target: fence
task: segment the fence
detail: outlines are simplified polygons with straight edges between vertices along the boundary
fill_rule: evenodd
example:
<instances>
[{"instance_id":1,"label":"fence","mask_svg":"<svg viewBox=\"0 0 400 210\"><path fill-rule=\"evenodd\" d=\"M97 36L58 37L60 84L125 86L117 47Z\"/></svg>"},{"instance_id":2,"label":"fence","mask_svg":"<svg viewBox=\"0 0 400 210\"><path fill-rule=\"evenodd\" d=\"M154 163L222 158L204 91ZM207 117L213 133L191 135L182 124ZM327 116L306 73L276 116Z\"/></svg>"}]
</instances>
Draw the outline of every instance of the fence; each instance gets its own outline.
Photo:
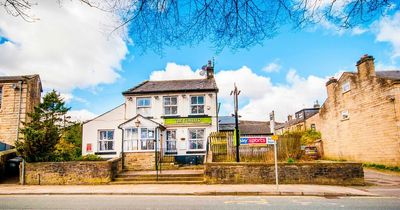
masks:
<instances>
[{"instance_id":1,"label":"fence","mask_svg":"<svg viewBox=\"0 0 400 210\"><path fill-rule=\"evenodd\" d=\"M236 162L236 147L235 140L233 132L212 132L209 137L209 148L212 158L212 162ZM273 145L239 145L240 161L243 162L253 162L274 163L274 152ZM285 161L289 158L296 159L300 159L303 153L301 149L301 135L284 135L280 136L277 142L278 156L278 160Z\"/></svg>"}]
</instances>

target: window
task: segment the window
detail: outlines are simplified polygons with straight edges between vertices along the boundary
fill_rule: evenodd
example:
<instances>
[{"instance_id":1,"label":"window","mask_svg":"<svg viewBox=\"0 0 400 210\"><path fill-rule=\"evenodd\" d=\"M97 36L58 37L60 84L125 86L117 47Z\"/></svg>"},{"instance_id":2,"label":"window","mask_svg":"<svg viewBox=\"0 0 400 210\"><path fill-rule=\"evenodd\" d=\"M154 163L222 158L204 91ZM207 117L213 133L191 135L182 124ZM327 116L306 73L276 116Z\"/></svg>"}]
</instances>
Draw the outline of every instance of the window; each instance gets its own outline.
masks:
<instances>
[{"instance_id":1,"label":"window","mask_svg":"<svg viewBox=\"0 0 400 210\"><path fill-rule=\"evenodd\" d=\"M149 97L147 98L137 98L137 113L142 115L145 116L149 116L151 115L150 110L151 112L151 98Z\"/></svg>"},{"instance_id":2,"label":"window","mask_svg":"<svg viewBox=\"0 0 400 210\"><path fill-rule=\"evenodd\" d=\"M347 82L343 83L342 88L342 93L344 93L350 91L350 82L349 81L345 81Z\"/></svg>"},{"instance_id":3,"label":"window","mask_svg":"<svg viewBox=\"0 0 400 210\"><path fill-rule=\"evenodd\" d=\"M3 92L3 88L4 87L0 86L0 110L2 106L2 98Z\"/></svg>"},{"instance_id":4,"label":"window","mask_svg":"<svg viewBox=\"0 0 400 210\"><path fill-rule=\"evenodd\" d=\"M166 140L166 148L167 152L176 152L176 130L167 130L166 133L167 133Z\"/></svg>"},{"instance_id":5,"label":"window","mask_svg":"<svg viewBox=\"0 0 400 210\"><path fill-rule=\"evenodd\" d=\"M189 149L192 150L197 150L204 149L204 129L189 129Z\"/></svg>"},{"instance_id":6,"label":"window","mask_svg":"<svg viewBox=\"0 0 400 210\"><path fill-rule=\"evenodd\" d=\"M128 128L124 130L124 151L137 151L138 149L138 129L136 128Z\"/></svg>"},{"instance_id":7,"label":"window","mask_svg":"<svg viewBox=\"0 0 400 210\"><path fill-rule=\"evenodd\" d=\"M348 110L345 110L341 112L342 120L345 120L349 119L349 114Z\"/></svg>"},{"instance_id":8,"label":"window","mask_svg":"<svg viewBox=\"0 0 400 210\"><path fill-rule=\"evenodd\" d=\"M191 114L204 114L204 96L191 96Z\"/></svg>"},{"instance_id":9,"label":"window","mask_svg":"<svg viewBox=\"0 0 400 210\"><path fill-rule=\"evenodd\" d=\"M177 113L177 97L164 97L164 114L167 115L176 115Z\"/></svg>"},{"instance_id":10,"label":"window","mask_svg":"<svg viewBox=\"0 0 400 210\"><path fill-rule=\"evenodd\" d=\"M154 150L155 132L155 130L151 128L141 128L141 140L140 138L141 146L141 150Z\"/></svg>"},{"instance_id":11,"label":"window","mask_svg":"<svg viewBox=\"0 0 400 210\"><path fill-rule=\"evenodd\" d=\"M316 125L315 124L311 124L311 130L315 131L316 129Z\"/></svg>"},{"instance_id":12,"label":"window","mask_svg":"<svg viewBox=\"0 0 400 210\"><path fill-rule=\"evenodd\" d=\"M99 132L98 149L98 151L113 151L114 149L114 130L102 130L100 131Z\"/></svg>"}]
</instances>

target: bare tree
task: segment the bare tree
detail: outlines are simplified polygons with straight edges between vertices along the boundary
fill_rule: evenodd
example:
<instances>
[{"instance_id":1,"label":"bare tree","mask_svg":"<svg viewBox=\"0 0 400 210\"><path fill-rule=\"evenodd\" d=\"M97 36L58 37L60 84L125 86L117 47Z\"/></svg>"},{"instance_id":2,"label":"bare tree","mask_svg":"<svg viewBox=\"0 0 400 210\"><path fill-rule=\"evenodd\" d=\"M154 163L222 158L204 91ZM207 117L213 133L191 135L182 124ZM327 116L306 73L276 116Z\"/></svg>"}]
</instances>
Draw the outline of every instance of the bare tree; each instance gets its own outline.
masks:
<instances>
[{"instance_id":1,"label":"bare tree","mask_svg":"<svg viewBox=\"0 0 400 210\"><path fill-rule=\"evenodd\" d=\"M115 30L127 27L136 47L144 51L150 49L160 53L165 46L173 46L192 45L207 40L218 50L228 47L235 49L249 48L275 36L283 25L289 25L296 29L302 28L308 25L324 21L342 28L347 28L362 24L368 23L380 16L384 15L388 9L398 9L397 0L105 0L101 1L93 0L78 0L89 6L98 8L119 15L122 24L116 26ZM20 16L27 21L30 16L26 13L34 4L29 0L6 0L3 4L7 11L14 16Z\"/></svg>"}]
</instances>

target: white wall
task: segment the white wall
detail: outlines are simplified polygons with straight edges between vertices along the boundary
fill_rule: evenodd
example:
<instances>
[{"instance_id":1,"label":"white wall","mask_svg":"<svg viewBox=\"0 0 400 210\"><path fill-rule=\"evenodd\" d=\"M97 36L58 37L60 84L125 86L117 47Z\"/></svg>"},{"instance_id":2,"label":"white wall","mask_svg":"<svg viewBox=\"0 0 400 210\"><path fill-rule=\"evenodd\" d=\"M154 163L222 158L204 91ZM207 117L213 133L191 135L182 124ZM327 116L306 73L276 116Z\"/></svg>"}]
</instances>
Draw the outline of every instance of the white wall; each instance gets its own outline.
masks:
<instances>
[{"instance_id":1,"label":"white wall","mask_svg":"<svg viewBox=\"0 0 400 210\"><path fill-rule=\"evenodd\" d=\"M122 133L118 126L127 120L125 117L125 104L123 104L110 111L84 124L83 123L82 140L82 154L84 155L89 154L93 154L98 151L98 130L109 129L114 130L114 148L117 153L116 155L101 155L105 158L119 156L121 151L122 143ZM92 143L92 152L87 152L86 147L88 143Z\"/></svg>"}]
</instances>

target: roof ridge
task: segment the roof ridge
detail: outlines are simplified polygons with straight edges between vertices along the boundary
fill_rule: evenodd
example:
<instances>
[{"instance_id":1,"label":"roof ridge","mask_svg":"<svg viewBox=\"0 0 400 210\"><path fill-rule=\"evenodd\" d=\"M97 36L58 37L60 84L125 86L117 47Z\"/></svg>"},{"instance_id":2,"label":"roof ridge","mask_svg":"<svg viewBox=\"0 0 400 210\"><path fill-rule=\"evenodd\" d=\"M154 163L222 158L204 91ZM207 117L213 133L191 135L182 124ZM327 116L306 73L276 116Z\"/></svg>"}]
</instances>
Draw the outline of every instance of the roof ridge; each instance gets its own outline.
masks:
<instances>
[{"instance_id":1,"label":"roof ridge","mask_svg":"<svg viewBox=\"0 0 400 210\"><path fill-rule=\"evenodd\" d=\"M163 82L178 81L186 81L201 80L208 80L213 79L215 78L206 79L208 78L205 78L201 79L183 79L169 80L147 80L150 82Z\"/></svg>"}]
</instances>

